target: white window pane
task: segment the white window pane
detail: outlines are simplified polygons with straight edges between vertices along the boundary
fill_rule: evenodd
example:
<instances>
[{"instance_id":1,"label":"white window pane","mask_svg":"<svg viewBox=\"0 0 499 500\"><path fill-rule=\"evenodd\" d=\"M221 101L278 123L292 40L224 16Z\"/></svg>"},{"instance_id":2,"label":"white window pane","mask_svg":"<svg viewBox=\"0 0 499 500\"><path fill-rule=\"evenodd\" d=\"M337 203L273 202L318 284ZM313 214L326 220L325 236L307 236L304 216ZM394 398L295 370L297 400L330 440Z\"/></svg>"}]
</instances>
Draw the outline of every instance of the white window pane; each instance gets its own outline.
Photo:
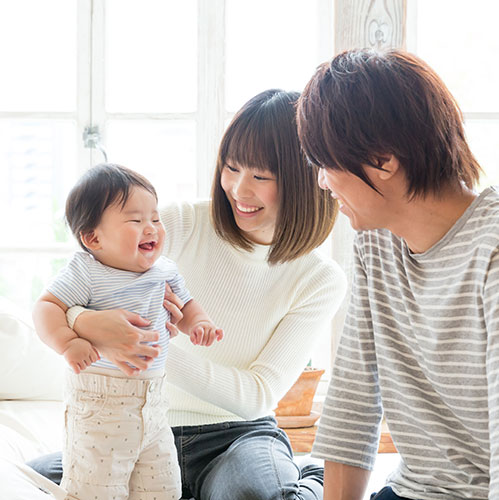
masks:
<instances>
[{"instance_id":1,"label":"white window pane","mask_svg":"<svg viewBox=\"0 0 499 500\"><path fill-rule=\"evenodd\" d=\"M196 194L195 149L195 123L190 121L177 121L165 122L110 120L108 124L106 146L109 161L121 164L139 172L148 178L154 185L160 201L160 205L173 200L193 199Z\"/></svg>"},{"instance_id":2,"label":"white window pane","mask_svg":"<svg viewBox=\"0 0 499 500\"><path fill-rule=\"evenodd\" d=\"M65 198L75 179L76 165L76 152L75 125L72 121L52 120L1 120L0 125L0 212L9 216L3 218L0 246L36 245L51 244L58 241L68 241L63 221Z\"/></svg>"},{"instance_id":3,"label":"white window pane","mask_svg":"<svg viewBox=\"0 0 499 500\"><path fill-rule=\"evenodd\" d=\"M30 310L38 296L60 269L64 266L68 259L65 257L59 257L34 252L25 254L21 256L2 252L0 262L0 296L10 300L20 307Z\"/></svg>"},{"instance_id":4,"label":"white window pane","mask_svg":"<svg viewBox=\"0 0 499 500\"><path fill-rule=\"evenodd\" d=\"M113 112L187 112L196 110L197 48L197 2L193 0L178 0L165 2L164 0L106 0L106 110Z\"/></svg>"},{"instance_id":5,"label":"white window pane","mask_svg":"<svg viewBox=\"0 0 499 500\"><path fill-rule=\"evenodd\" d=\"M481 181L481 187L485 187L489 185L499 185L499 120L467 120L466 127L467 138L473 153L477 159L485 173Z\"/></svg>"},{"instance_id":6,"label":"white window pane","mask_svg":"<svg viewBox=\"0 0 499 500\"><path fill-rule=\"evenodd\" d=\"M499 66L498 62L499 44L499 37L497 33L497 20L499 16L499 2L495 0L417 0L417 53L437 71L456 98L461 108L467 112L499 111Z\"/></svg>"},{"instance_id":7,"label":"white window pane","mask_svg":"<svg viewBox=\"0 0 499 500\"><path fill-rule=\"evenodd\" d=\"M12 0L0 2L0 66L2 73L0 80L0 111L73 111L76 107L76 0Z\"/></svg>"},{"instance_id":8,"label":"white window pane","mask_svg":"<svg viewBox=\"0 0 499 500\"><path fill-rule=\"evenodd\" d=\"M318 28L317 2L310 0L254 0L250 2L244 2L240 0L227 0L226 7L226 72L227 110L235 111L250 98L259 92L269 88L282 88L286 90L302 91L319 63L318 42L317 32Z\"/></svg>"}]
</instances>

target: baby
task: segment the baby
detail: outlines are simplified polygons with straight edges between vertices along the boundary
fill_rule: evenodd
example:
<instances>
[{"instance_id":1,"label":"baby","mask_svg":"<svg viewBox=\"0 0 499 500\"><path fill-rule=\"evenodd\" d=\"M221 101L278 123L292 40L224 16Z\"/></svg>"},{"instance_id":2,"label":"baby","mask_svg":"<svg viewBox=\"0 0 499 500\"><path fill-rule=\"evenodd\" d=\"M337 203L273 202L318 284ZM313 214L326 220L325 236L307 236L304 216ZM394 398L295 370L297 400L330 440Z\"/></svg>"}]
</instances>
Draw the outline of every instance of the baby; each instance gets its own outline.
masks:
<instances>
[{"instance_id":1,"label":"baby","mask_svg":"<svg viewBox=\"0 0 499 500\"><path fill-rule=\"evenodd\" d=\"M80 179L69 195L66 204L66 218L71 229L84 251L76 253L70 262L47 288L35 304L33 317L37 333L44 342L64 357L73 371L68 370L66 382L65 440L63 455L63 477L61 486L66 489L70 499L137 499L178 500L181 495L181 482L173 436L166 420L167 402L162 389L169 334L165 324L169 321L169 313L163 306L166 282L184 304L179 329L189 335L193 343L208 346L223 337L223 331L216 327L202 308L190 295L175 263L161 255L164 242L165 230L158 213L156 191L149 181L137 173L119 165L103 164L91 169ZM110 361L102 358L90 342L78 336L67 324L65 312L74 305L81 305L94 310L121 308L134 312L151 321L150 328L159 332L160 353L145 371L141 371L132 365L125 371L136 373L129 377Z\"/></svg>"}]
</instances>

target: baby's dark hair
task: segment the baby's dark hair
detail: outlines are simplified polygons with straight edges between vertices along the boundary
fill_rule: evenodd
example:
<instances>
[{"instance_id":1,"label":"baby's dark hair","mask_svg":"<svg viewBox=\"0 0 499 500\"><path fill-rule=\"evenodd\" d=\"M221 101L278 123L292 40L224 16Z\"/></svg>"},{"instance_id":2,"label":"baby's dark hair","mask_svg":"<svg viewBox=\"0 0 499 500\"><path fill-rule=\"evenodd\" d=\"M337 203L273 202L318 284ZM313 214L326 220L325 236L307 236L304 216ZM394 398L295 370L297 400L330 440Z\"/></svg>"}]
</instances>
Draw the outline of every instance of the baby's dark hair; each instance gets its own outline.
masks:
<instances>
[{"instance_id":1,"label":"baby's dark hair","mask_svg":"<svg viewBox=\"0 0 499 500\"><path fill-rule=\"evenodd\" d=\"M154 195L157 201L157 194L151 183L141 175L125 167L116 164L104 163L89 169L78 181L69 194L66 202L65 215L66 220L73 234L83 249L88 251L81 239L81 234L87 234L94 230L99 224L106 208L115 203L123 207L128 199L131 186L136 186L144 189Z\"/></svg>"}]
</instances>

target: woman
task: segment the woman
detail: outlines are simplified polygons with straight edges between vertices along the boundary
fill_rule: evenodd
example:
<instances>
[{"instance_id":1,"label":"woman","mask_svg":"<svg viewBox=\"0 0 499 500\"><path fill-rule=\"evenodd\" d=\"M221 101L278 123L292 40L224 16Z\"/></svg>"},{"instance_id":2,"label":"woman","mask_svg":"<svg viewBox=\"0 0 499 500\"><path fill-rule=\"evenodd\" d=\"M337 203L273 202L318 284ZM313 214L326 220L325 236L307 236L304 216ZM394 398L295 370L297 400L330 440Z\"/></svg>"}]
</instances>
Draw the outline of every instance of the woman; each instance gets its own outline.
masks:
<instances>
[{"instance_id":1,"label":"woman","mask_svg":"<svg viewBox=\"0 0 499 500\"><path fill-rule=\"evenodd\" d=\"M167 374L170 408L168 419L175 436L183 482L183 497L215 500L316 499L322 499L323 469L312 465L300 470L294 462L288 437L277 427L272 411L306 365L315 342L327 329L345 294L346 280L338 265L321 257L313 250L322 243L331 231L336 213L335 201L317 186L315 169L306 167L298 140L295 118L295 104L300 94L269 89L251 99L234 117L222 139L213 184L211 202L183 203L167 207L161 215L166 231L165 254L176 261L193 296L203 304L213 321L224 329L225 337L219 344L203 350L184 342L183 336L176 337L170 345L167 363ZM146 325L144 320L128 312L117 310L79 314L74 326L79 335L91 341L103 355L124 367L127 361L140 367L149 363L136 355L155 356L155 348L138 343L154 338L137 327ZM56 478L60 473L59 457L32 463L38 471ZM172 296L165 306L175 313L177 300Z\"/></svg>"}]
</instances>

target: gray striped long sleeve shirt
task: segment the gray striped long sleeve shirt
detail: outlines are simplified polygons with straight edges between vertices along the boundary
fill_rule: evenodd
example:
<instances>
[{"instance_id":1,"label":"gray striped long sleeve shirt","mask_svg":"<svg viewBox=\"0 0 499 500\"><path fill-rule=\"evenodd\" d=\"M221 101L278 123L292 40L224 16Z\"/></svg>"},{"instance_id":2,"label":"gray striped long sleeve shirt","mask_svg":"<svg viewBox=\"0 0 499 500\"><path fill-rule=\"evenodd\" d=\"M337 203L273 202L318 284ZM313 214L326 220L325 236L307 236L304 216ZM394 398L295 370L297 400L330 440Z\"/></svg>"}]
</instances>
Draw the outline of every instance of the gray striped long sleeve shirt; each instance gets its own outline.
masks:
<instances>
[{"instance_id":1,"label":"gray striped long sleeve shirt","mask_svg":"<svg viewBox=\"0 0 499 500\"><path fill-rule=\"evenodd\" d=\"M315 457L372 470L376 456L381 417L384 413L395 444L401 456L400 466L388 478L387 483L402 497L430 500L480 499L499 500L499 194L490 187L477 197L446 235L427 252L412 254L403 240L384 229L357 233L354 250L355 267L351 301L313 451Z\"/></svg>"}]
</instances>

